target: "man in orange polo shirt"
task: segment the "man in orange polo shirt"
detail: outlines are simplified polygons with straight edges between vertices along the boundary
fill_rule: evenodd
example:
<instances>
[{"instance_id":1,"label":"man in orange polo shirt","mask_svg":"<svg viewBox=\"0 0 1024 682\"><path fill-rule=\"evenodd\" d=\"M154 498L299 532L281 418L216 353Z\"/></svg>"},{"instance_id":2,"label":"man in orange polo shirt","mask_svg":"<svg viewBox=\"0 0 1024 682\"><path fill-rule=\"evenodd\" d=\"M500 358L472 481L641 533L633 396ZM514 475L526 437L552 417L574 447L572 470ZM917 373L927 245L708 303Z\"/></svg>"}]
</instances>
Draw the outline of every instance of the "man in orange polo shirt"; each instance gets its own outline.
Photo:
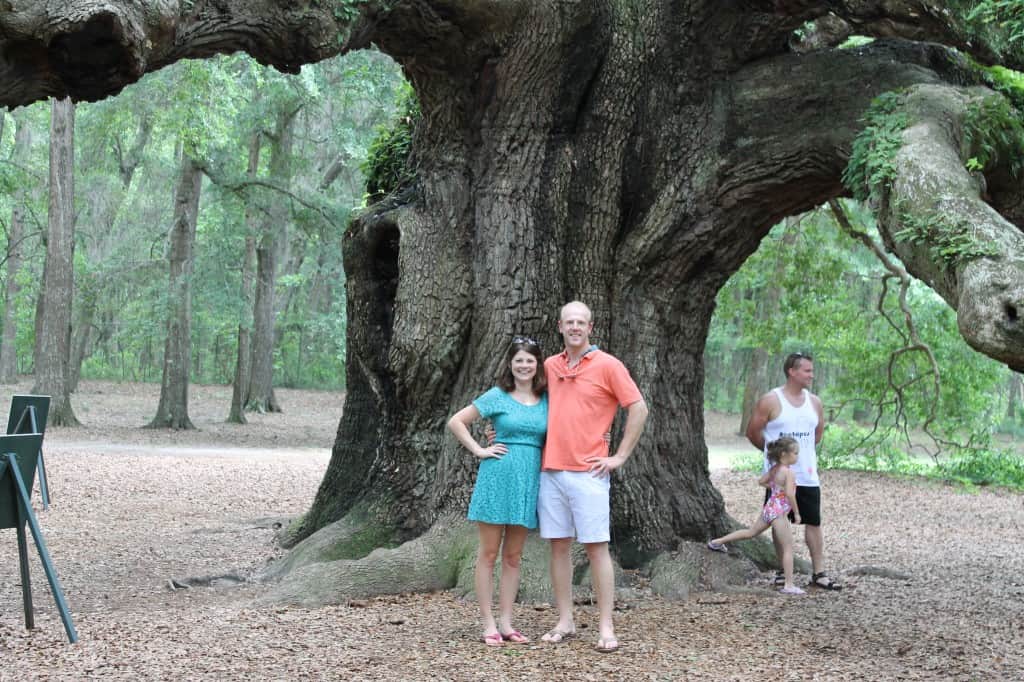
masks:
<instances>
[{"instance_id":1,"label":"man in orange polo shirt","mask_svg":"<svg viewBox=\"0 0 1024 682\"><path fill-rule=\"evenodd\" d=\"M612 618L614 602L614 573L608 545L610 538L610 473L624 464L637 444L648 414L646 403L624 365L619 360L589 343L593 328L592 313L584 303L573 301L562 307L558 325L565 344L564 351L546 360L549 408L547 437L542 456L542 467L538 509L541 537L549 540L551 549L550 573L559 619L555 627L542 637L544 641L559 642L576 632L573 617L571 548L574 537L584 546L590 563L594 590L600 613L598 651L611 652L618 648ZM611 456L604 435L609 430L619 406L627 410L627 419L622 440L615 454Z\"/></svg>"}]
</instances>

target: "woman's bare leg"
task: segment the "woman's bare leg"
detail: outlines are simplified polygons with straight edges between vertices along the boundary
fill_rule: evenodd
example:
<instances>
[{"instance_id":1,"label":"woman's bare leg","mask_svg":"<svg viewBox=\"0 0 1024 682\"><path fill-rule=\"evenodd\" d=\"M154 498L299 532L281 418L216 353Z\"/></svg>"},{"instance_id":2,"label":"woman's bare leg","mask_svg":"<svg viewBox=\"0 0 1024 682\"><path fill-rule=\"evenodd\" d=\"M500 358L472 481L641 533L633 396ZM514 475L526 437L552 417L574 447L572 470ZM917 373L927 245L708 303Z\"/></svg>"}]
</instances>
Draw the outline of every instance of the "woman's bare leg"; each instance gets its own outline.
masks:
<instances>
[{"instance_id":1,"label":"woman's bare leg","mask_svg":"<svg viewBox=\"0 0 1024 682\"><path fill-rule=\"evenodd\" d=\"M492 609L493 585L493 574L495 564L501 545L504 526L480 522L478 526L479 534L479 544L475 570L475 588L481 615L484 636L492 635L498 631Z\"/></svg>"},{"instance_id":2,"label":"woman's bare leg","mask_svg":"<svg viewBox=\"0 0 1024 682\"><path fill-rule=\"evenodd\" d=\"M513 632L512 619L514 604L519 589L520 575L520 566L523 548L527 537L527 530L524 526L512 525L506 525L502 547L502 567L499 592L499 631L503 633Z\"/></svg>"}]
</instances>

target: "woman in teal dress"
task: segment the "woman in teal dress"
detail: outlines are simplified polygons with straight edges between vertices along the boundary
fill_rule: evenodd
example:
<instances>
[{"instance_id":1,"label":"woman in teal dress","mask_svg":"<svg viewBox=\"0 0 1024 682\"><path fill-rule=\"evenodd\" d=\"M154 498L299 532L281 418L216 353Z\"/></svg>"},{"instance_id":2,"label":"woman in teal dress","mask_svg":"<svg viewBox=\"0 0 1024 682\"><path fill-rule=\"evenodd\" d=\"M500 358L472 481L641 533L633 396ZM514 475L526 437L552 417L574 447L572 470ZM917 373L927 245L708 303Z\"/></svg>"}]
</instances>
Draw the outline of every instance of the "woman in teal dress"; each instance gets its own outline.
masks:
<instances>
[{"instance_id":1,"label":"woman in teal dress","mask_svg":"<svg viewBox=\"0 0 1024 682\"><path fill-rule=\"evenodd\" d=\"M546 433L547 415L546 381L540 347L534 339L516 336L511 343L498 376L497 384L454 415L448 422L448 427L462 444L480 460L476 483L469 507L468 519L477 523L479 531L479 546L475 571L475 586L483 623L483 642L490 646L501 646L506 642L518 644L528 643L529 639L513 628L511 621L514 601L518 591L521 557L528 530L537 527L537 504L541 451ZM480 417L493 423L497 436L492 445L481 447L470 433L469 426ZM493 590L492 577L499 550L502 557L498 622L494 619L491 604Z\"/></svg>"}]
</instances>

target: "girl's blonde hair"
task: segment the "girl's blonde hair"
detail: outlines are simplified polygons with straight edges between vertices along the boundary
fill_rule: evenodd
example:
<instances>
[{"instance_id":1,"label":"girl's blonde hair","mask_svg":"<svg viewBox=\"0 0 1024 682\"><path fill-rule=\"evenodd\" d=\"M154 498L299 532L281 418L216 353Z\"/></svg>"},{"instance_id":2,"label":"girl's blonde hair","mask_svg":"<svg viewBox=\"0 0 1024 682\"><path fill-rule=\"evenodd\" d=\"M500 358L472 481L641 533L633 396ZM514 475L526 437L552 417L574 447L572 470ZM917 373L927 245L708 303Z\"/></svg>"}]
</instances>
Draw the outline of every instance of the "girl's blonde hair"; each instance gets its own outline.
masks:
<instances>
[{"instance_id":1,"label":"girl's blonde hair","mask_svg":"<svg viewBox=\"0 0 1024 682\"><path fill-rule=\"evenodd\" d=\"M770 463L774 464L778 464L784 454L798 447L798 443L794 438L784 436L768 443L766 454Z\"/></svg>"}]
</instances>

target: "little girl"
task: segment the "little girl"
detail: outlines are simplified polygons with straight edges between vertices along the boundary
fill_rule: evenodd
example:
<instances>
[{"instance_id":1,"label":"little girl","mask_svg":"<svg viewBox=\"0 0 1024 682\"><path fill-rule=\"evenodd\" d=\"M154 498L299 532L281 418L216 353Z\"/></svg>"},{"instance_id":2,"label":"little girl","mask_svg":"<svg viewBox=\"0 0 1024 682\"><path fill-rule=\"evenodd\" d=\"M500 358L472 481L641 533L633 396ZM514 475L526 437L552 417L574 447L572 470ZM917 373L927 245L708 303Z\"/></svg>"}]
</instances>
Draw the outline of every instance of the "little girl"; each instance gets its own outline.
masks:
<instances>
[{"instance_id":1,"label":"little girl","mask_svg":"<svg viewBox=\"0 0 1024 682\"><path fill-rule=\"evenodd\" d=\"M713 551L727 552L726 544L734 541L754 538L770 527L774 530L781 552L781 559L785 580L784 586L779 591L785 594L805 594L804 590L793 584L793 538L788 516L792 510L795 523L800 523L800 516L795 496L796 488L794 475L790 467L798 460L799 446L796 440L788 437L782 437L767 444L767 457L772 466L757 482L761 485L770 488L770 495L763 508L760 518L748 529L738 530L708 542L708 548Z\"/></svg>"}]
</instances>

